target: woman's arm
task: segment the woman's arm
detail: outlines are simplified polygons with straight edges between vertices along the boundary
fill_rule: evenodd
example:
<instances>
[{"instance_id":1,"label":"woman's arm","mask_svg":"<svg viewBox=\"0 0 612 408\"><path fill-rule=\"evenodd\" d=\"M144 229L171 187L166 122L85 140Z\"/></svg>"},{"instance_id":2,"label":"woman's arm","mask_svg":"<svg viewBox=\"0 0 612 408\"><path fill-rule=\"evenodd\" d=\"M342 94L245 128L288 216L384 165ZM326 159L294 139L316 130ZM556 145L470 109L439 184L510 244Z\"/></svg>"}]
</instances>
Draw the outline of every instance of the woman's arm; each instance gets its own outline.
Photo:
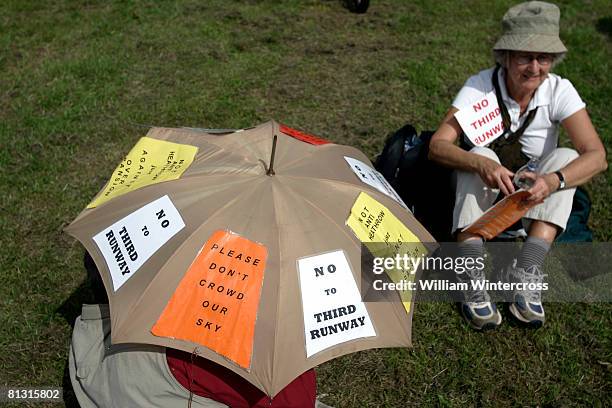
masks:
<instances>
[{"instance_id":1,"label":"woman's arm","mask_svg":"<svg viewBox=\"0 0 612 408\"><path fill-rule=\"evenodd\" d=\"M491 188L499 188L506 195L513 193L515 190L512 181L513 173L509 170L493 160L483 156L468 152L456 145L455 142L462 132L461 128L454 115L458 110L453 107L450 108L438 129L432 137L429 147L429 159L437 162L445 166L460 170L478 173L481 178L486 185Z\"/></svg>"},{"instance_id":2,"label":"woman's arm","mask_svg":"<svg viewBox=\"0 0 612 408\"><path fill-rule=\"evenodd\" d=\"M562 124L566 130L573 145L579 154L579 157L560 170L564 177L566 184L566 188L573 187L583 184L597 174L606 170L608 166L605 149L596 131L593 126L589 116L584 108L562 121ZM533 187L528 191L533 195L529 200L541 201L559 188L559 178L553 173L539 177L544 182L538 182L537 177Z\"/></svg>"},{"instance_id":3,"label":"woman's arm","mask_svg":"<svg viewBox=\"0 0 612 408\"><path fill-rule=\"evenodd\" d=\"M473 172L477 171L477 158L460 148L455 143L461 132L461 128L454 115L458 110L452 106L432 137L429 146L429 159L451 168Z\"/></svg>"},{"instance_id":4,"label":"woman's arm","mask_svg":"<svg viewBox=\"0 0 612 408\"><path fill-rule=\"evenodd\" d=\"M566 182L566 187L574 187L585 183L597 174L606 170L608 166L606 155L606 151L591 121L586 109L582 109L563 121L562 124L566 130L571 141L580 156L561 170Z\"/></svg>"}]
</instances>

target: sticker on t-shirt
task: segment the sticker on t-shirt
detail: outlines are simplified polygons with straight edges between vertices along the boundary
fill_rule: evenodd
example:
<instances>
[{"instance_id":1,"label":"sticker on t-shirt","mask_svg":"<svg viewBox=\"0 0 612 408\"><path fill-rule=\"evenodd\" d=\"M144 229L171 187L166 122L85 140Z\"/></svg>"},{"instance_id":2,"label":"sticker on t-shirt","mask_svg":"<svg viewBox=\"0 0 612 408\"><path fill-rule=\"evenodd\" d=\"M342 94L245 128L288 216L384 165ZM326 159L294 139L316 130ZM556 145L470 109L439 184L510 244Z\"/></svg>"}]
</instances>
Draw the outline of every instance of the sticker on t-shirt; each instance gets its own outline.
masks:
<instances>
[{"instance_id":1,"label":"sticker on t-shirt","mask_svg":"<svg viewBox=\"0 0 612 408\"><path fill-rule=\"evenodd\" d=\"M488 145L504 134L504 129L501 111L497 102L496 94L493 91L488 93L481 99L467 105L463 107L458 111L454 115L466 135L473 145L481 147Z\"/></svg>"}]
</instances>

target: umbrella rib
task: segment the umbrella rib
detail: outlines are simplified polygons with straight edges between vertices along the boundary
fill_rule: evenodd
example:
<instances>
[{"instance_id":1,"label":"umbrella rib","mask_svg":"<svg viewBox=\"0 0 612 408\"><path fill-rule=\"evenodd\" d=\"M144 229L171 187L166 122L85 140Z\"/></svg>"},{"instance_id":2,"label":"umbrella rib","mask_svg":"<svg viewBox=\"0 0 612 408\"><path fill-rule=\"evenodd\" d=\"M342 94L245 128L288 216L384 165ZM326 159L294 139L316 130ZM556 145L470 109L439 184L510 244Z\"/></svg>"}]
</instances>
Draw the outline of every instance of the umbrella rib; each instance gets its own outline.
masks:
<instances>
[{"instance_id":1,"label":"umbrella rib","mask_svg":"<svg viewBox=\"0 0 612 408\"><path fill-rule=\"evenodd\" d=\"M385 194L371 186L367 185L362 186L368 188L368 191L364 191L361 187L351 183L346 182L327 179L323 179L319 178L318 179L301 176L286 176L297 178L313 180L328 184L339 184L354 188L358 190L358 192L366 192L375 196L379 197L377 200L382 203L380 199L381 197L388 201L394 205L399 206L403 211L407 211L414 219L417 225L415 225L416 230L410 229L413 234L420 234L424 232L429 235L429 233L418 221L414 216L410 210L403 206L392 197ZM433 237L430 238L434 241L436 240ZM423 242L419 237L419 241ZM384 204L383 205L388 207L388 205ZM389 210L393 210L390 207Z\"/></svg>"},{"instance_id":2,"label":"umbrella rib","mask_svg":"<svg viewBox=\"0 0 612 408\"><path fill-rule=\"evenodd\" d=\"M178 129L170 128L152 128L155 129L159 129L162 131L174 131L179 130L179 133L186 133L190 135L194 135L199 138L204 134L213 137L208 139L204 139L205 143L209 144L219 149L218 153L226 153L233 157L242 158L252 163L256 163L259 158L256 151L249 149L249 145L258 142L258 139L252 140L239 146L247 151L250 155L241 154L236 152L235 146L227 146L221 141L224 139L217 134L203 131L192 128L182 128ZM245 131L251 131L260 127L266 126L269 122L262 124L263 125L241 129L237 129L220 136L228 136ZM260 136L261 140L266 140L267 136Z\"/></svg>"},{"instance_id":3,"label":"umbrella rib","mask_svg":"<svg viewBox=\"0 0 612 408\"><path fill-rule=\"evenodd\" d=\"M380 197L385 197L392 200L395 203L402 206L391 197L381 192L375 188L371 186L364 183L363 186L356 185L356 184L345 181L318 177L299 176L293 175L284 175L284 177L298 179L302 179L321 182L328 184L343 185L352 188L356 189L360 192L364 192L377 194ZM367 189L367 191L363 190Z\"/></svg>"},{"instance_id":4,"label":"umbrella rib","mask_svg":"<svg viewBox=\"0 0 612 408\"><path fill-rule=\"evenodd\" d=\"M300 192L290 186L285 184L284 187L289 189L302 198L303 202L307 204L324 218L328 220L333 224L339 227L339 230L361 251L361 243L357 237L353 234L349 233L348 228L345 228L345 224L339 224L317 205ZM277 344L279 337L278 335L279 325L275 326L274 339L274 349L273 361L277 361L276 354L278 349ZM294 178L316 180L324 182L327 184L332 181L326 180L319 180L314 178L304 177L296 177ZM280 234L279 237L278 248L279 258L280 260L282 248L280 238ZM354 184L344 182L342 183L353 188L358 189ZM280 299L276 306L276 314L279 315ZM279 280L279 293L282 293L280 287L282 280ZM273 372L276 371L276 367L273 363ZM278 223L277 215L275 210L275 217ZM311 368L315 366L309 364L308 367ZM289 175L284 177L290 177Z\"/></svg>"},{"instance_id":5,"label":"umbrella rib","mask_svg":"<svg viewBox=\"0 0 612 408\"><path fill-rule=\"evenodd\" d=\"M321 154L320 149L328 149L349 148L349 150L353 150L353 155L355 151L359 152L359 150L351 146L344 145L332 143L328 145L322 146L318 146L313 149L309 151L304 155L297 158L292 161L283 163L283 168L290 168L290 167L305 161L313 156L317 154ZM347 151L341 155L347 155L351 153Z\"/></svg>"},{"instance_id":6,"label":"umbrella rib","mask_svg":"<svg viewBox=\"0 0 612 408\"><path fill-rule=\"evenodd\" d=\"M316 150L311 150L306 154L292 161L283 163L282 166L284 168L289 168L297 163L299 163L308 159L316 153Z\"/></svg>"},{"instance_id":7,"label":"umbrella rib","mask_svg":"<svg viewBox=\"0 0 612 408\"><path fill-rule=\"evenodd\" d=\"M247 135L251 138L248 143L244 143L239 146L241 148L249 154L247 156L241 149L241 153L236 153L236 145L226 146L221 139L218 140L214 138L206 141L209 143L220 149L220 152L228 152L233 156L242 158L251 163L257 163L262 159L258 151L250 148L252 145L269 140L270 135L266 134L262 134L257 137L254 135ZM272 125L276 122L272 121L269 121L261 125L249 128L242 129L238 129L228 134L230 135L237 136L234 134L244 131L250 131ZM273 126L270 134L274 134Z\"/></svg>"},{"instance_id":8,"label":"umbrella rib","mask_svg":"<svg viewBox=\"0 0 612 408\"><path fill-rule=\"evenodd\" d=\"M302 198L303 202L307 204L323 217L328 220L333 224L339 227L343 234L348 237L349 241L354 243L354 245L360 249L360 244L357 244L357 237L350 234L344 224L339 224L317 205L302 194L284 183L283 187L289 189ZM274 332L274 352L272 362L277 361L276 354L278 349L277 344L280 338L278 331L280 326L276 325ZM282 256L282 244L280 234L278 236L278 249L279 263ZM274 206L274 216L278 224L281 224L277 216L276 207L276 195L274 195L275 199L273 200ZM276 316L279 316L281 303L279 299L276 305ZM280 285L282 284L282 278L279 282L278 293L282 293L282 289ZM274 373L277 369L274 363L272 370ZM346 183L354 187L353 185Z\"/></svg>"},{"instance_id":9,"label":"umbrella rib","mask_svg":"<svg viewBox=\"0 0 612 408\"><path fill-rule=\"evenodd\" d=\"M274 378L274 372L276 371L276 367L274 363L276 360L276 354L278 349L277 345L279 338L279 334L278 332L280 325L276 324L274 330L274 344L272 360L272 369L271 378ZM272 202L273 206L274 217L278 226L279 224L280 226L277 212L276 197L275 189L273 184L272 191L273 198ZM281 240L281 234L277 233L278 257L279 269L282 257L281 256L282 251ZM276 306L276 314L275 319L279 319L278 318L280 311L280 305L281 303L280 298L278 296ZM282 279L279 279L278 289L277 293L281 294Z\"/></svg>"},{"instance_id":10,"label":"umbrella rib","mask_svg":"<svg viewBox=\"0 0 612 408\"><path fill-rule=\"evenodd\" d=\"M182 184L189 183L196 181L200 178L223 177L227 176L227 174L219 173L217 174L193 174L188 177L183 177L173 180L168 180L140 187L135 190L129 191L107 202L88 210L86 214L81 213L68 227L69 227L78 222L78 223L81 228L92 223L96 224L96 215L98 211L104 211L105 206L115 200L131 201L131 197L134 193L146 191L148 189L159 190L159 186L163 184L169 183L174 186L181 186ZM250 174L240 174L241 179L228 183L224 187L219 187L221 191L229 189L241 184L246 184L251 182L251 180L257 178L258 175ZM171 194L176 192L174 190L168 193Z\"/></svg>"},{"instance_id":11,"label":"umbrella rib","mask_svg":"<svg viewBox=\"0 0 612 408\"><path fill-rule=\"evenodd\" d=\"M345 227L345 224L340 224L337 222L327 214L318 206L313 202L307 198L302 194L292 189L294 192L302 197L304 201L312 207L326 219L327 219L332 223L337 226L339 226L342 233L348 237L352 241L358 237L349 233Z\"/></svg>"}]
</instances>

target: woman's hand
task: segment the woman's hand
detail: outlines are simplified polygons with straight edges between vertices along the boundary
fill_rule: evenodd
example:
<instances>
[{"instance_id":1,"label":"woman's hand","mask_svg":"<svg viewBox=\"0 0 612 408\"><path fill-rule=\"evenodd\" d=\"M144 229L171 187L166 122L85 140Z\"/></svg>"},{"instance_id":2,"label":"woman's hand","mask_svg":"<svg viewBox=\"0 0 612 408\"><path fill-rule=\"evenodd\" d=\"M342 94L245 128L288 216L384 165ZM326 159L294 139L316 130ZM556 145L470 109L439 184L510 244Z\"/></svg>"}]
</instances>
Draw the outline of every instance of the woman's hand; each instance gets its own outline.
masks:
<instances>
[{"instance_id":1,"label":"woman's hand","mask_svg":"<svg viewBox=\"0 0 612 408\"><path fill-rule=\"evenodd\" d=\"M519 174L522 179L532 180L533 184L532 187L527 192L531 194L526 200L533 202L534 205L542 203L544 200L558 189L560 182L556 174L552 173L546 174L538 174L531 172L524 172Z\"/></svg>"},{"instance_id":2,"label":"woman's hand","mask_svg":"<svg viewBox=\"0 0 612 408\"><path fill-rule=\"evenodd\" d=\"M478 173L480 177L487 186L495 189L499 188L504 195L509 195L515 192L515 188L513 184L513 179L514 173L495 161L483 156L478 156L480 161L478 167Z\"/></svg>"}]
</instances>

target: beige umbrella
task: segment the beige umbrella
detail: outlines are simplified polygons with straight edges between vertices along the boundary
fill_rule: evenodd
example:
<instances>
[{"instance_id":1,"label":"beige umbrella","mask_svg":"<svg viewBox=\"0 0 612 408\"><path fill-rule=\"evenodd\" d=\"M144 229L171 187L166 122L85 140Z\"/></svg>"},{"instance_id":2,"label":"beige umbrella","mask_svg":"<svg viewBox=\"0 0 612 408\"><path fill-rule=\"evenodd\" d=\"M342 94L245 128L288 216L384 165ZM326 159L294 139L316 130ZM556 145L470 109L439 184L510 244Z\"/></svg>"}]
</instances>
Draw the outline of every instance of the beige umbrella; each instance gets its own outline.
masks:
<instances>
[{"instance_id":1,"label":"beige umbrella","mask_svg":"<svg viewBox=\"0 0 612 408\"><path fill-rule=\"evenodd\" d=\"M96 261L109 296L112 343L149 343L193 352L233 370L272 397L306 370L338 356L370 348L410 346L412 310L408 303L401 304L397 292L382 294L387 301L364 303L359 292L361 268L362 242L386 241L392 250L397 242L434 242L433 238L415 219L372 168L366 156L355 148L330 143L271 121L256 127L223 134L214 134L188 129L152 128L126 156L102 191L65 230L79 240Z\"/></svg>"}]
</instances>

